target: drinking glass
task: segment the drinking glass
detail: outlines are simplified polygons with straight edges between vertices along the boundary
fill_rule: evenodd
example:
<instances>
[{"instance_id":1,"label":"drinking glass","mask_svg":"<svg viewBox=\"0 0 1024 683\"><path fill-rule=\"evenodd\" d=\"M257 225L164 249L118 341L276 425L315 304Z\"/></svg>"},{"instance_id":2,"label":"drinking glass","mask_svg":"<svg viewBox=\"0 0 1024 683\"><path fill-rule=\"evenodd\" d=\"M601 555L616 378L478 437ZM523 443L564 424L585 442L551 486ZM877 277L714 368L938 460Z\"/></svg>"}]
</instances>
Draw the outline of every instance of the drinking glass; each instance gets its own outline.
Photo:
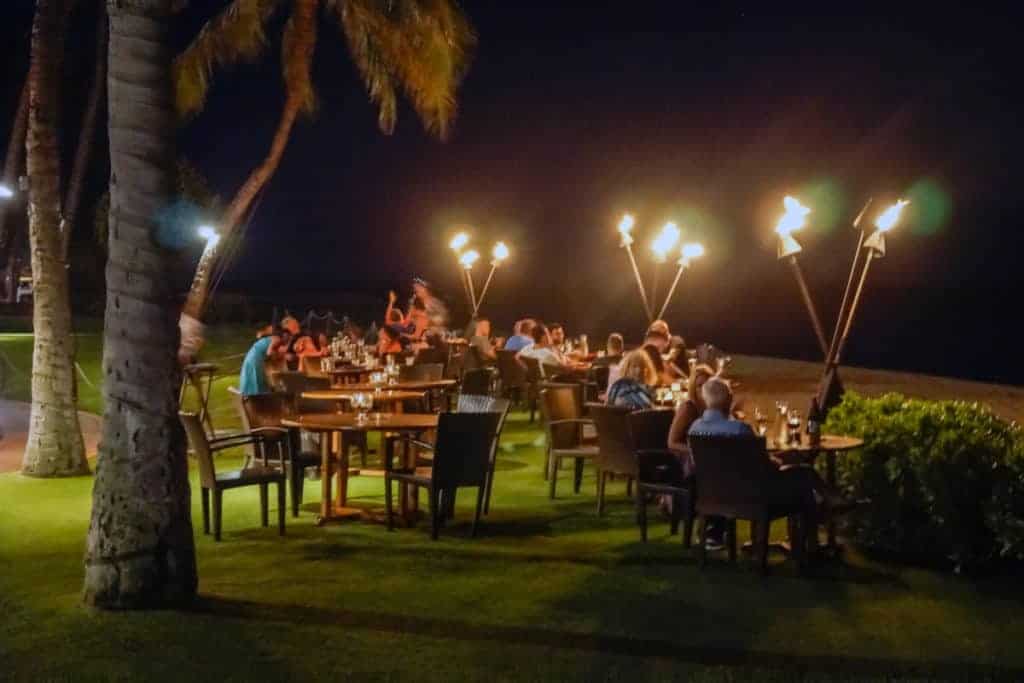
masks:
<instances>
[{"instance_id":1,"label":"drinking glass","mask_svg":"<svg viewBox=\"0 0 1024 683\"><path fill-rule=\"evenodd\" d=\"M754 412L754 416L758 435L762 437L766 436L768 425L768 419L766 414L762 410L760 406L756 406Z\"/></svg>"},{"instance_id":2,"label":"drinking glass","mask_svg":"<svg viewBox=\"0 0 1024 683\"><path fill-rule=\"evenodd\" d=\"M358 392L352 395L351 402L356 411L356 422L363 425L367 420L367 415L373 404L373 399L371 395L362 392Z\"/></svg>"}]
</instances>

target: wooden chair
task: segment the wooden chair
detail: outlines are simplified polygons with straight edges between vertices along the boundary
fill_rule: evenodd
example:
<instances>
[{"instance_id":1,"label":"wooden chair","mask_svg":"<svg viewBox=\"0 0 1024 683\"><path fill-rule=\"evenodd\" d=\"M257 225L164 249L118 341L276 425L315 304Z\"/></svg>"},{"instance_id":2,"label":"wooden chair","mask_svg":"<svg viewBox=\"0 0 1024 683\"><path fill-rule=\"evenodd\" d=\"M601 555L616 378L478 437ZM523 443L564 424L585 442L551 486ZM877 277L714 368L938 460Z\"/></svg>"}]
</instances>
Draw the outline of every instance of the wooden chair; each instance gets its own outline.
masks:
<instances>
[{"instance_id":1,"label":"wooden chair","mask_svg":"<svg viewBox=\"0 0 1024 683\"><path fill-rule=\"evenodd\" d=\"M584 463L593 460L598 452L595 443L588 443L584 437L584 427L593 424L591 420L582 416L582 391L580 385L566 384L544 384L540 392L540 404L546 435L545 477L549 482L549 498L555 499L558 473L564 460L572 460L574 464L574 493L579 493L581 487Z\"/></svg>"},{"instance_id":2,"label":"wooden chair","mask_svg":"<svg viewBox=\"0 0 1024 683\"><path fill-rule=\"evenodd\" d=\"M439 416L436 443L432 445L406 439L407 442L421 448L430 448L433 452L433 466L429 468L394 468L390 457L386 458L386 510L389 531L393 529L392 481L396 481L413 486L427 488L431 518L431 538L436 541L443 520L448 512L447 499L455 494L458 488L477 487L477 501L471 536L475 537L483 506L492 447L499 427L500 415L494 412L480 413L443 413Z\"/></svg>"},{"instance_id":3,"label":"wooden chair","mask_svg":"<svg viewBox=\"0 0 1024 683\"><path fill-rule=\"evenodd\" d=\"M404 381L419 382L417 381L431 382L443 379L445 367L442 363L421 363L410 366L401 365L399 372L400 380ZM441 400L445 395L445 391L434 389L426 392L425 400L409 401L405 402L409 410L420 412L435 412L441 409L446 403Z\"/></svg>"},{"instance_id":4,"label":"wooden chair","mask_svg":"<svg viewBox=\"0 0 1024 683\"><path fill-rule=\"evenodd\" d=\"M729 522L729 558L732 563L736 560L735 520L740 519L750 520L756 556L761 572L766 572L770 523L776 519L787 518L794 559L803 567L807 532L814 528L809 522L813 520L813 505L801 491L783 485L786 474L779 471L767 456L764 437L735 437L690 435L689 441L695 464L697 491L695 508L698 515L700 564L702 568L706 562L707 518L711 516L725 517Z\"/></svg>"},{"instance_id":5,"label":"wooden chair","mask_svg":"<svg viewBox=\"0 0 1024 683\"><path fill-rule=\"evenodd\" d=\"M497 455L499 450L501 433L510 408L511 402L507 399L494 398L490 396L482 395L460 394L457 406L457 413L496 413L500 415L498 427L492 446L488 472L483 511L484 515L488 515L495 473Z\"/></svg>"},{"instance_id":6,"label":"wooden chair","mask_svg":"<svg viewBox=\"0 0 1024 683\"><path fill-rule=\"evenodd\" d=\"M516 359L516 351L497 350L497 365L500 383L501 395L512 400L517 404L521 403L525 398L527 389L527 379L525 366Z\"/></svg>"},{"instance_id":7,"label":"wooden chair","mask_svg":"<svg viewBox=\"0 0 1024 683\"><path fill-rule=\"evenodd\" d=\"M256 485L260 486L261 522L263 527L268 526L268 486L272 483L277 484L278 516L279 534L285 535L285 468L278 469L257 465L241 470L217 472L213 454L222 450L250 444L266 445L274 442L286 449L288 441L279 438L282 429L260 428L246 433L214 439L208 438L197 415L193 413L178 413L183 425L198 463L201 489L204 533L210 534L210 493L213 493L213 532L215 541L221 541L222 503L223 492L228 489ZM281 462L286 458L282 451Z\"/></svg>"},{"instance_id":8,"label":"wooden chair","mask_svg":"<svg viewBox=\"0 0 1024 683\"><path fill-rule=\"evenodd\" d=\"M520 360L525 368L525 396L529 409L529 423L535 422L535 416L539 403L539 396L540 386L543 381L543 373L538 359L523 356Z\"/></svg>"},{"instance_id":9,"label":"wooden chair","mask_svg":"<svg viewBox=\"0 0 1024 683\"><path fill-rule=\"evenodd\" d=\"M300 360L300 371L308 377L325 378L329 379L329 375L323 371L321 364L322 358L318 356L303 356Z\"/></svg>"},{"instance_id":10,"label":"wooden chair","mask_svg":"<svg viewBox=\"0 0 1024 683\"><path fill-rule=\"evenodd\" d=\"M603 516L606 484L610 476L624 476L627 481L627 495L632 497L632 482L638 475L635 450L630 432L628 417L631 410L624 407L592 403L587 405L597 430L598 444L598 453L594 459L598 471L597 482L597 510L599 516Z\"/></svg>"},{"instance_id":11,"label":"wooden chair","mask_svg":"<svg viewBox=\"0 0 1024 683\"><path fill-rule=\"evenodd\" d=\"M689 548L692 542L693 523L695 518L693 487L693 480L686 477L678 454L667 449L668 434L674 415L674 410L654 409L632 412L628 417L629 428L637 459L637 488L636 502L642 542L647 542L647 506L649 497L661 495L671 496L672 501L671 534L677 533L680 521L684 521L683 546Z\"/></svg>"}]
</instances>

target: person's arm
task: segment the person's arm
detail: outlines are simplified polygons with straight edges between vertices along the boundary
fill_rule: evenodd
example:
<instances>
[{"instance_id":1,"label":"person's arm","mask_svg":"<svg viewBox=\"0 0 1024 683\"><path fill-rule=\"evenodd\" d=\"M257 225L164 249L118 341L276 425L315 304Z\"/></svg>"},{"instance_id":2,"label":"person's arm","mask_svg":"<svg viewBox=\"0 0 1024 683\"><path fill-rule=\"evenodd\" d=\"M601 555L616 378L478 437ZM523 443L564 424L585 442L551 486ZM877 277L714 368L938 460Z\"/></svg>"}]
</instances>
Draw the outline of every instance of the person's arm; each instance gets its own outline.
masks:
<instances>
[{"instance_id":1,"label":"person's arm","mask_svg":"<svg viewBox=\"0 0 1024 683\"><path fill-rule=\"evenodd\" d=\"M397 299L396 293L393 290L388 292L388 304L385 312L384 321L385 324L389 324L391 319L391 314L395 303Z\"/></svg>"},{"instance_id":2,"label":"person's arm","mask_svg":"<svg viewBox=\"0 0 1024 683\"><path fill-rule=\"evenodd\" d=\"M670 427L668 438L668 448L675 450L684 451L688 449L688 444L687 440L689 430L693 423L697 419L696 408L692 402L686 400L676 412Z\"/></svg>"}]
</instances>

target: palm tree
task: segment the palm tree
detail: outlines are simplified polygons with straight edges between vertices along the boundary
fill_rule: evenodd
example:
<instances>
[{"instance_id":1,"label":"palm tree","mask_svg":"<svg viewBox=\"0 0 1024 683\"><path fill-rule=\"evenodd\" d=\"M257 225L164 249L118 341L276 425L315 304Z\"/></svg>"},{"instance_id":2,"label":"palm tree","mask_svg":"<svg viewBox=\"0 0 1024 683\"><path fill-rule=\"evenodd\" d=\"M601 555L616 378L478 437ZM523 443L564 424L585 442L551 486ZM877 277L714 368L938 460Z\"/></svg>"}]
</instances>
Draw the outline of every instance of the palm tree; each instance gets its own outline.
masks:
<instances>
[{"instance_id":1,"label":"palm tree","mask_svg":"<svg viewBox=\"0 0 1024 683\"><path fill-rule=\"evenodd\" d=\"M260 56L266 47L265 29L277 10L287 5L290 11L281 46L286 100L267 156L249 175L226 210L219 226L222 238L230 236L250 213L255 199L277 169L298 115L313 113L316 99L310 71L317 38L317 15L321 9L340 26L352 58L373 103L378 106L380 130L390 134L395 126L399 90L404 93L428 132L445 139L456 112L455 94L467 69L475 37L466 18L453 0L233 0L223 12L211 20L174 63L179 113L192 116L203 108L213 69ZM211 276L220 252L216 246L206 250L197 268L182 316L200 320L206 304Z\"/></svg>"},{"instance_id":2,"label":"palm tree","mask_svg":"<svg viewBox=\"0 0 1024 683\"><path fill-rule=\"evenodd\" d=\"M170 16L175 0L109 0L108 107L111 168L106 307L104 333L104 426L93 492L93 506L87 542L84 594L87 604L107 608L134 608L185 603L196 594L197 579L184 434L177 417L180 374L175 356L178 339L171 275L172 253L157 242L157 216L173 201L175 116L171 75Z\"/></svg>"},{"instance_id":3,"label":"palm tree","mask_svg":"<svg viewBox=\"0 0 1024 683\"><path fill-rule=\"evenodd\" d=\"M63 38L62 3L58 0L39 0L32 28L28 121L26 144L26 163L29 182L29 238L34 279L32 400L29 431L22 466L22 474L37 476L60 476L86 474L88 469L76 405L71 318L67 271L64 264L60 223L60 170L57 135L60 49Z\"/></svg>"}]
</instances>

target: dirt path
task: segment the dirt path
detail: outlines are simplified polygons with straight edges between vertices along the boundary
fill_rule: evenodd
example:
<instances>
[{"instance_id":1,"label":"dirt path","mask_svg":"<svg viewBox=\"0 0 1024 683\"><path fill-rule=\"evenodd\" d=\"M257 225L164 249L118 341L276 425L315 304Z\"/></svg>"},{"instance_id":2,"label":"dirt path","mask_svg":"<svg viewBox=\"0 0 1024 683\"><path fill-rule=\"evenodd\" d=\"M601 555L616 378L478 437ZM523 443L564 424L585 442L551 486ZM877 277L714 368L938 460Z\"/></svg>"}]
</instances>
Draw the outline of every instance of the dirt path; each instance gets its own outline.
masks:
<instances>
[{"instance_id":1,"label":"dirt path","mask_svg":"<svg viewBox=\"0 0 1024 683\"><path fill-rule=\"evenodd\" d=\"M20 469L26 441L29 422L30 405L27 403L0 399L0 430L3 434L0 438L0 473L13 472ZM80 420L87 452L92 459L95 455L101 428L101 417L90 413L80 412Z\"/></svg>"}]
</instances>

